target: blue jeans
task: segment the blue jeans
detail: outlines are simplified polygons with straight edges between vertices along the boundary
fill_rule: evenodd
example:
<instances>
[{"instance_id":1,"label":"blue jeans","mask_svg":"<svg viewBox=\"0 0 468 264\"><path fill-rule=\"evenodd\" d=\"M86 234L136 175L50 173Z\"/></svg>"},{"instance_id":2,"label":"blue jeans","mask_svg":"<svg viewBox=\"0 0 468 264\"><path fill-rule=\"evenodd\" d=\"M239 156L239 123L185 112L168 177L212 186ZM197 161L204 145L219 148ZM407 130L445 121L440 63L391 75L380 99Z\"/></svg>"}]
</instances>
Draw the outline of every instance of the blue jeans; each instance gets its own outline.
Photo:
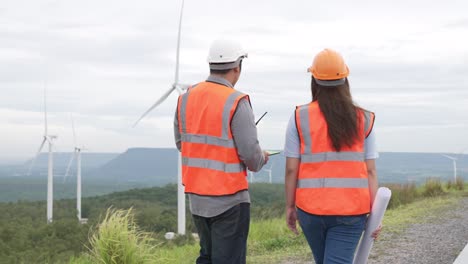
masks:
<instances>
[{"instance_id":1,"label":"blue jeans","mask_svg":"<svg viewBox=\"0 0 468 264\"><path fill-rule=\"evenodd\" d=\"M250 216L250 203L241 203L234 206L220 215L208 218L195 215L192 216L200 238L200 254L196 261L197 264L246 264L246 252L247 238L249 230Z\"/></svg>"},{"instance_id":2,"label":"blue jeans","mask_svg":"<svg viewBox=\"0 0 468 264\"><path fill-rule=\"evenodd\" d=\"M298 218L304 234L312 251L316 264L353 264L354 254L360 238L364 230L367 219L367 215L344 216L330 216L312 215L298 208Z\"/></svg>"}]
</instances>

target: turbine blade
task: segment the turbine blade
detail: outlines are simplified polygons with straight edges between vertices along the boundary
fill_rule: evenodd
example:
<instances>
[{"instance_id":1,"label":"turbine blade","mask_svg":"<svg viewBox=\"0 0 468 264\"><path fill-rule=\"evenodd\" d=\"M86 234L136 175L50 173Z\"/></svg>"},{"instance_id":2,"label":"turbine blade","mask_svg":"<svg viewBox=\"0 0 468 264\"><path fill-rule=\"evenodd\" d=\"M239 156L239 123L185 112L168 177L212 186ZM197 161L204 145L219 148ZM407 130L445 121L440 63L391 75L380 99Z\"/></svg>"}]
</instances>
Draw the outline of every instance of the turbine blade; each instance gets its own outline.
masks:
<instances>
[{"instance_id":1,"label":"turbine blade","mask_svg":"<svg viewBox=\"0 0 468 264\"><path fill-rule=\"evenodd\" d=\"M184 4L184 0L182 0L179 23L178 34L177 46L176 55L176 62L175 79L174 84L176 84L178 83L179 71L179 54L180 46L181 30L182 20Z\"/></svg>"},{"instance_id":2,"label":"turbine blade","mask_svg":"<svg viewBox=\"0 0 468 264\"><path fill-rule=\"evenodd\" d=\"M177 86L183 90L186 90L192 85L188 84L177 84Z\"/></svg>"},{"instance_id":3,"label":"turbine blade","mask_svg":"<svg viewBox=\"0 0 468 264\"><path fill-rule=\"evenodd\" d=\"M70 158L67 168L66 172L63 179L63 183L65 183L68 176L69 171L73 162L74 158L76 154L76 148L75 150Z\"/></svg>"},{"instance_id":4,"label":"turbine blade","mask_svg":"<svg viewBox=\"0 0 468 264\"><path fill-rule=\"evenodd\" d=\"M75 130L74 123L73 115L70 113L71 120L73 133L74 147L77 147L77 143Z\"/></svg>"},{"instance_id":5,"label":"turbine blade","mask_svg":"<svg viewBox=\"0 0 468 264\"><path fill-rule=\"evenodd\" d=\"M172 86L165 94L148 109L134 124L133 127L134 127L150 112L156 107L164 101L170 94L175 88L175 86Z\"/></svg>"},{"instance_id":6,"label":"turbine blade","mask_svg":"<svg viewBox=\"0 0 468 264\"><path fill-rule=\"evenodd\" d=\"M28 170L27 176L28 175L32 174L31 173L31 171L35 163L35 162L39 155L41 151L44 146L44 145L47 140L47 139L45 136L37 152L32 161Z\"/></svg>"},{"instance_id":7,"label":"turbine blade","mask_svg":"<svg viewBox=\"0 0 468 264\"><path fill-rule=\"evenodd\" d=\"M45 83L44 92L44 110L45 130L44 135L46 136L48 132L47 115L47 109L46 92L46 85Z\"/></svg>"},{"instance_id":8,"label":"turbine blade","mask_svg":"<svg viewBox=\"0 0 468 264\"><path fill-rule=\"evenodd\" d=\"M447 158L452 160L456 160L456 158L454 157L443 154L440 154L443 156Z\"/></svg>"}]
</instances>

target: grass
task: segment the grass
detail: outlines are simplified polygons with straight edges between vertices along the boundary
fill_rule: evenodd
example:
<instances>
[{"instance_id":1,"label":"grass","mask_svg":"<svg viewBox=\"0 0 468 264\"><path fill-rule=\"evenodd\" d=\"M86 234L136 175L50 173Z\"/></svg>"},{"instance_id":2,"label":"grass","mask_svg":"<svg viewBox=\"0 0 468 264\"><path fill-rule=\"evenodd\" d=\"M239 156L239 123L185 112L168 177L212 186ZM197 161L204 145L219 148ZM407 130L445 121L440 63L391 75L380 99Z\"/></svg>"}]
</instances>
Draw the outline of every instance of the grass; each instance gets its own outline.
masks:
<instances>
[{"instance_id":1,"label":"grass","mask_svg":"<svg viewBox=\"0 0 468 264\"><path fill-rule=\"evenodd\" d=\"M392 191L392 195L388 205L389 210L390 209L396 208L399 206L406 204L408 204L415 201L415 200L418 196L417 186L413 183L409 183L407 184L391 184L385 185Z\"/></svg>"},{"instance_id":2,"label":"grass","mask_svg":"<svg viewBox=\"0 0 468 264\"><path fill-rule=\"evenodd\" d=\"M464 178L458 177L454 183L452 180L450 180L446 183L446 187L448 190L452 189L459 190L463 190L465 189L465 185L463 179Z\"/></svg>"},{"instance_id":3,"label":"grass","mask_svg":"<svg viewBox=\"0 0 468 264\"><path fill-rule=\"evenodd\" d=\"M111 214L108 213L103 222L91 238L92 247L90 253L84 254L80 257L72 259L70 263L77 264L100 263L156 263L188 263L194 263L198 255L199 247L195 241L186 237L179 238L180 241L185 241L183 245L176 241L166 241L159 237L150 238L149 234L139 232L135 225L130 211L116 211ZM400 203L394 203L392 209L387 210L383 222L384 230L381 237L382 240L389 239L402 233L408 225L416 223L423 223L430 220L427 215L440 215L452 208L461 198L468 195L467 184L463 183L462 191L457 188L444 186L438 181L428 181L423 187L417 188L412 185L390 186L394 197L398 197ZM288 230L283 217L265 220L251 220L248 244L247 263L276 263L287 260L311 261L311 253L303 235L296 236Z\"/></svg>"},{"instance_id":4,"label":"grass","mask_svg":"<svg viewBox=\"0 0 468 264\"><path fill-rule=\"evenodd\" d=\"M420 200L409 204L403 205L399 207L392 210L387 210L384 217L383 224L385 228L385 232L397 235L404 231L406 227L410 224L419 223L423 223L428 221L427 215L440 213L444 210L456 204L460 197L456 196L447 195L442 197L431 197Z\"/></svg>"},{"instance_id":5,"label":"grass","mask_svg":"<svg viewBox=\"0 0 468 264\"><path fill-rule=\"evenodd\" d=\"M294 257L300 255L307 255L309 252L309 248L303 235L296 236L286 227L285 218L279 218L275 219L255 221L251 223L248 241L248 250L247 263L276 263L280 260L286 257Z\"/></svg>"},{"instance_id":6,"label":"grass","mask_svg":"<svg viewBox=\"0 0 468 264\"><path fill-rule=\"evenodd\" d=\"M422 192L422 195L425 197L435 197L444 194L444 190L441 182L440 179L436 178L428 178L425 183L424 188Z\"/></svg>"},{"instance_id":7,"label":"grass","mask_svg":"<svg viewBox=\"0 0 468 264\"><path fill-rule=\"evenodd\" d=\"M283 219L273 219L269 220L255 220L251 222L248 243L248 253L247 263L275 263L286 256L291 257L297 256L298 253L308 254L308 247L303 235L296 236L291 233L287 228ZM171 242L165 242L165 244L155 248L154 250L152 263L158 264L169 263L189 264L194 262L198 255L199 249L199 245L195 243L178 246Z\"/></svg>"}]
</instances>

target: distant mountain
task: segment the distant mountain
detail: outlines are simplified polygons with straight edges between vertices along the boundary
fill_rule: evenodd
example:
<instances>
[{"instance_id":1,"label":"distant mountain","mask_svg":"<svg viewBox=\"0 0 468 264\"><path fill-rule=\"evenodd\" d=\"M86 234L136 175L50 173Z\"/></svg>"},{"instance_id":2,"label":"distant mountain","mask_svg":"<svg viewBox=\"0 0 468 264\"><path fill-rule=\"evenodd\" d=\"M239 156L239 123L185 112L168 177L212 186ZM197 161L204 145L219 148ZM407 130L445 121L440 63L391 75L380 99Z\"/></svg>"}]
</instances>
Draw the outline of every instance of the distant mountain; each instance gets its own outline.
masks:
<instances>
[{"instance_id":1,"label":"distant mountain","mask_svg":"<svg viewBox=\"0 0 468 264\"><path fill-rule=\"evenodd\" d=\"M441 153L416 153L394 152L382 152L376 161L380 182L390 182L394 183L403 182L412 182L421 183L430 177L435 177L444 180L453 179L453 165L452 161L445 157L443 157ZM468 154L458 156L457 167L457 175L462 177L466 180L468 180Z\"/></svg>"},{"instance_id":2,"label":"distant mountain","mask_svg":"<svg viewBox=\"0 0 468 264\"><path fill-rule=\"evenodd\" d=\"M119 155L119 153L91 153L85 151L81 153L82 163L82 170L92 170L102 166ZM0 166L0 177L11 176L25 176L29 169L32 159L30 159L22 164L16 165L4 165ZM69 152L56 152L53 154L54 164L54 176L62 176L64 175L70 159L73 153ZM43 175L47 173L48 159L48 152L41 152L35 162L30 175ZM74 161L72 168L75 170L76 161Z\"/></svg>"},{"instance_id":3,"label":"distant mountain","mask_svg":"<svg viewBox=\"0 0 468 264\"><path fill-rule=\"evenodd\" d=\"M119 155L112 153L83 153L82 172L83 196L91 196L136 188L160 186L177 182L177 167L178 153L177 149L157 148L131 148ZM418 184L424 183L428 177L437 177L444 181L453 178L453 166L452 161L444 157L439 153L404 153L382 152L376 162L379 180L380 184L391 183L403 183L414 182ZM28 166L15 167L11 166L0 166L0 201L33 200L45 200L47 179L47 154L43 153L39 157L32 175L25 176ZM74 165L66 181L63 177L71 153L55 153L54 158L54 198L74 198L76 187L76 169ZM253 182L269 182L269 173L263 169L271 169L273 183L284 183L285 157L281 154L272 156L268 164L260 171L254 174ZM457 175L468 182L468 155L461 155L457 163Z\"/></svg>"},{"instance_id":4,"label":"distant mountain","mask_svg":"<svg viewBox=\"0 0 468 264\"><path fill-rule=\"evenodd\" d=\"M82 152L82 159L83 179L95 181L96 180L114 183L127 183L144 184L150 186L162 186L168 183L177 183L177 167L178 151L174 148L131 148L121 154L113 153L94 153ZM444 157L439 153L416 153L394 152L381 152L379 157L376 161L379 179L380 182L401 182L414 181L421 184L427 177L438 177L444 179L450 179L453 175L453 166L452 161ZM272 165L272 182L284 182L285 157L281 154L270 157L270 162L263 169L269 169ZM65 153L54 153L54 172L57 177L63 176L72 153ZM0 177L24 175L29 167L30 160L20 167L6 166L0 166ZM33 175L45 175L47 171L47 153L40 153L33 170ZM460 155L457 163L458 175L468 180L468 155ZM262 170L254 174L254 181L267 182L269 178L268 171Z\"/></svg>"},{"instance_id":5,"label":"distant mountain","mask_svg":"<svg viewBox=\"0 0 468 264\"><path fill-rule=\"evenodd\" d=\"M150 186L160 186L170 183L176 183L177 179L177 156L178 151L174 149L150 148L131 148L124 153L118 156L101 167L91 172L94 177L100 179L110 179L117 182L125 182L146 183ZM382 152L376 161L378 172L380 182L393 183L413 181L417 183L423 183L427 177L438 177L444 180L449 179L453 176L453 168L452 161L444 157L439 153L412 153ZM254 182L267 182L269 179L269 173L263 169L267 169L272 168L272 181L278 183L284 182L285 158L282 154L271 156L269 163L260 171L254 174ZM457 163L458 175L468 180L468 155L461 155Z\"/></svg>"},{"instance_id":6,"label":"distant mountain","mask_svg":"<svg viewBox=\"0 0 468 264\"><path fill-rule=\"evenodd\" d=\"M101 166L108 162L119 155L119 153L94 153L82 151L81 155L82 161L82 167L92 168L96 168ZM59 167L64 167L68 166L68 162L73 154L72 152L54 152L53 155L54 162L54 166ZM48 152L42 152L38 157L35 162L34 167L39 168L47 168L48 164ZM32 159L25 161L24 166L28 167L31 163Z\"/></svg>"},{"instance_id":7,"label":"distant mountain","mask_svg":"<svg viewBox=\"0 0 468 264\"><path fill-rule=\"evenodd\" d=\"M117 182L127 182L146 183L152 186L161 186L170 183L175 183L177 180L177 155L178 151L176 149L154 148L130 148L127 151L111 160L102 166L90 172L95 177L104 180L111 180Z\"/></svg>"}]
</instances>

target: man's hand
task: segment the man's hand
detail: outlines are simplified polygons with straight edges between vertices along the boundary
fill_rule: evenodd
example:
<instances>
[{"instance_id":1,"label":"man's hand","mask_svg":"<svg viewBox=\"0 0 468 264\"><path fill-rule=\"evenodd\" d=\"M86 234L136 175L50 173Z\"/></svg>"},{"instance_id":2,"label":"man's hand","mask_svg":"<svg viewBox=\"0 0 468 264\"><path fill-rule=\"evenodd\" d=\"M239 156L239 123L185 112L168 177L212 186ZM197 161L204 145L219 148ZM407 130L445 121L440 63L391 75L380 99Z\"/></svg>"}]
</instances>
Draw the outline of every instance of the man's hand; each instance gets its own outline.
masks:
<instances>
[{"instance_id":1,"label":"man's hand","mask_svg":"<svg viewBox=\"0 0 468 264\"><path fill-rule=\"evenodd\" d=\"M292 207L294 208L286 208L286 222L288 227L291 231L297 235L299 234L297 228L296 224L297 220L297 213L296 208Z\"/></svg>"},{"instance_id":2,"label":"man's hand","mask_svg":"<svg viewBox=\"0 0 468 264\"><path fill-rule=\"evenodd\" d=\"M264 157L264 164L268 164L267 163L269 159L269 155L267 151L263 151Z\"/></svg>"}]
</instances>

